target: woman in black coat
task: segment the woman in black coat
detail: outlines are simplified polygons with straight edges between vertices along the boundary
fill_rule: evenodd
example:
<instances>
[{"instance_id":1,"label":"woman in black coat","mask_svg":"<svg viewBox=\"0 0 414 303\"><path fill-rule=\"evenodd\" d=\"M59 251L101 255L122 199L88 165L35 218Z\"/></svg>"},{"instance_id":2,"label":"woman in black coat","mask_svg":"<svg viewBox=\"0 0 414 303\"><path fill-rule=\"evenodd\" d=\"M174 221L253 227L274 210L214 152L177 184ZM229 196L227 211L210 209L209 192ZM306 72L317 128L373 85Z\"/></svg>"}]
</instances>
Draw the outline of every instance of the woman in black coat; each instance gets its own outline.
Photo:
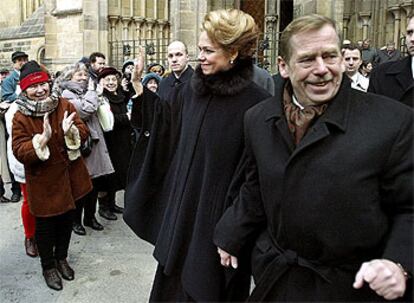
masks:
<instances>
[{"instance_id":1,"label":"woman in black coat","mask_svg":"<svg viewBox=\"0 0 414 303\"><path fill-rule=\"evenodd\" d=\"M157 100L145 89L140 102L134 104L133 115L137 114L138 106L142 119L142 132L132 155L125 197L126 210L124 214L125 221L139 236L155 245L154 255L159 264L149 301L241 301L247 296L250 284L249 275L223 270L220 265L217 251L212 241L214 226L226 208L226 200L233 177L240 172L244 149L242 119L247 109L270 95L251 81L253 70L251 59L257 35L257 29L252 17L238 10L222 10L209 13L205 18L199 42L199 64L191 80L177 90L177 95L171 104Z\"/></svg>"},{"instance_id":2,"label":"woman in black coat","mask_svg":"<svg viewBox=\"0 0 414 303\"><path fill-rule=\"evenodd\" d=\"M130 121L130 117L127 111L127 105L130 98L130 94L124 92L119 83L119 78L120 73L113 67L106 67L98 74L98 81L101 81L103 86L103 97L110 105L111 110L114 116L114 125L112 130L104 133L105 140L111 160L115 170L115 173L108 176L106 181L107 189L107 195L100 198L100 205L99 214L103 217L110 220L117 220L115 213L123 213L123 208L115 205L115 196L117 191L125 189L128 168L131 149L131 134L132 130Z\"/></svg>"}]
</instances>

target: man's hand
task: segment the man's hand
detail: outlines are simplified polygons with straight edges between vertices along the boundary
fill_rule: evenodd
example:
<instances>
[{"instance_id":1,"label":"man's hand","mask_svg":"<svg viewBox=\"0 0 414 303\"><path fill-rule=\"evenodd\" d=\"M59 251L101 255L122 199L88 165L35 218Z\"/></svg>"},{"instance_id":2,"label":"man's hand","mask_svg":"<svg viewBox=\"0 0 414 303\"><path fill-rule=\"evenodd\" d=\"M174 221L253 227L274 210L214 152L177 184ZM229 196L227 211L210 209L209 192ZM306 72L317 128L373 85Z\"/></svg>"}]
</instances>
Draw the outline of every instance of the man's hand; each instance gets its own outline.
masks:
<instances>
[{"instance_id":1,"label":"man's hand","mask_svg":"<svg viewBox=\"0 0 414 303\"><path fill-rule=\"evenodd\" d=\"M378 295L383 297L388 300L392 300L403 296L406 289L406 279L400 267L394 262L384 259L376 259L371 261L363 263L360 269L356 275L353 287L357 289L361 288L365 282L369 284L370 288L375 291Z\"/></svg>"},{"instance_id":2,"label":"man's hand","mask_svg":"<svg viewBox=\"0 0 414 303\"><path fill-rule=\"evenodd\" d=\"M67 133L70 129L74 122L73 120L76 113L77 112L72 112L68 117L68 112L66 111L65 110L64 115L62 122L62 128L65 135L67 134Z\"/></svg>"},{"instance_id":3,"label":"man's hand","mask_svg":"<svg viewBox=\"0 0 414 303\"><path fill-rule=\"evenodd\" d=\"M221 261L221 265L225 267L230 267L230 266L235 269L238 267L238 261L237 257L231 255L225 251L219 248L218 249L218 253L220 256Z\"/></svg>"}]
</instances>

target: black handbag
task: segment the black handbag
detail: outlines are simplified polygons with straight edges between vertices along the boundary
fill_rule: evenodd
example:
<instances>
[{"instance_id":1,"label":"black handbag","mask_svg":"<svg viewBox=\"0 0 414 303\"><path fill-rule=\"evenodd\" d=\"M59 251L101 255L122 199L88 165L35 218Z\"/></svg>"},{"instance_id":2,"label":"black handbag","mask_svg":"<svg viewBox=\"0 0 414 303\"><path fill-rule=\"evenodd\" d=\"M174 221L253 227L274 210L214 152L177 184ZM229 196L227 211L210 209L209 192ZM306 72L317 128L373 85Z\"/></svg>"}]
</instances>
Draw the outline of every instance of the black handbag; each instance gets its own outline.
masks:
<instances>
[{"instance_id":1,"label":"black handbag","mask_svg":"<svg viewBox=\"0 0 414 303\"><path fill-rule=\"evenodd\" d=\"M82 156L85 158L89 156L91 154L92 150L92 149L94 142L90 134L87 138L81 145L80 151Z\"/></svg>"}]
</instances>

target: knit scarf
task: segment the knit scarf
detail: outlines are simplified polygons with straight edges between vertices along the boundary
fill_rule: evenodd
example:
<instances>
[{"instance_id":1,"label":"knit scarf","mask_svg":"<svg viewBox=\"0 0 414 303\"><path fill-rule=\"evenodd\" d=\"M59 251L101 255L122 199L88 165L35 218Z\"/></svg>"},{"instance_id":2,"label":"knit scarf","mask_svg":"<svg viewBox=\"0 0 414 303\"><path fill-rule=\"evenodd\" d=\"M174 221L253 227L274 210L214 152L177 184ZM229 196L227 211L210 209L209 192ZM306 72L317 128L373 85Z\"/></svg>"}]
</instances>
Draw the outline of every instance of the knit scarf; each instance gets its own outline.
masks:
<instances>
[{"instance_id":1,"label":"knit scarf","mask_svg":"<svg viewBox=\"0 0 414 303\"><path fill-rule=\"evenodd\" d=\"M328 103L317 105L311 105L307 106L302 109L295 104L292 99L293 91L289 81L285 86L283 96L284 111L285 113L289 129L294 138L295 144L298 145L301 140L305 135L310 126L313 124L316 119L324 113L328 106Z\"/></svg>"},{"instance_id":2,"label":"knit scarf","mask_svg":"<svg viewBox=\"0 0 414 303\"><path fill-rule=\"evenodd\" d=\"M19 95L18 99L15 100L18 105L18 110L23 114L27 116L40 117L44 116L47 113L51 113L57 108L59 101L59 95L56 90L52 90L51 95L44 100L39 101L35 101L28 98L22 94Z\"/></svg>"}]
</instances>

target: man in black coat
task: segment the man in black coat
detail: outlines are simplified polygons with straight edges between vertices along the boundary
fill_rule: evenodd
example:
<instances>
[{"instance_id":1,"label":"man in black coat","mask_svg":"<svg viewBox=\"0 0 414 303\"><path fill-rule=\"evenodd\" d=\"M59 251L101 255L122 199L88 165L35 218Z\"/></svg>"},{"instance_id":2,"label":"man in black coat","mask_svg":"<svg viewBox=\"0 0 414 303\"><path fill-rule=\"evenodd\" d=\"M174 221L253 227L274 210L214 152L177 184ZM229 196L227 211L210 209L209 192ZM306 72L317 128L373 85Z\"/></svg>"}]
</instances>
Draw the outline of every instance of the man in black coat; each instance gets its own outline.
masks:
<instances>
[{"instance_id":1,"label":"man in black coat","mask_svg":"<svg viewBox=\"0 0 414 303\"><path fill-rule=\"evenodd\" d=\"M179 41L174 41L169 44L167 51L167 58L169 66L171 72L169 76L165 78L161 81L158 93L160 97L160 99L168 102L172 102L174 93L174 91L180 84L185 83L190 79L194 71L192 67L188 64L189 60L188 51L186 46L183 42Z\"/></svg>"},{"instance_id":2,"label":"man in black coat","mask_svg":"<svg viewBox=\"0 0 414 303\"><path fill-rule=\"evenodd\" d=\"M295 301L310 302L364 301L375 302L396 299L403 296L405 300L410 300L410 276L413 271L413 205L412 201L413 137L413 112L409 107L384 97L352 89L343 71L340 43L333 21L323 16L307 15L294 20L282 33L279 63L280 74L286 81L280 81L277 95L251 108L245 115L245 134L247 163L246 179L234 204L228 208L217 225L214 238L223 266L237 268L238 257L253 238L256 242L252 252L252 270L256 285L249 301Z\"/></svg>"},{"instance_id":3,"label":"man in black coat","mask_svg":"<svg viewBox=\"0 0 414 303\"><path fill-rule=\"evenodd\" d=\"M368 91L390 97L399 101L413 108L414 96L414 81L413 77L414 61L414 15L412 14L408 18L408 22L406 36L406 45L409 56L399 61L387 62L376 67L371 73Z\"/></svg>"}]
</instances>

